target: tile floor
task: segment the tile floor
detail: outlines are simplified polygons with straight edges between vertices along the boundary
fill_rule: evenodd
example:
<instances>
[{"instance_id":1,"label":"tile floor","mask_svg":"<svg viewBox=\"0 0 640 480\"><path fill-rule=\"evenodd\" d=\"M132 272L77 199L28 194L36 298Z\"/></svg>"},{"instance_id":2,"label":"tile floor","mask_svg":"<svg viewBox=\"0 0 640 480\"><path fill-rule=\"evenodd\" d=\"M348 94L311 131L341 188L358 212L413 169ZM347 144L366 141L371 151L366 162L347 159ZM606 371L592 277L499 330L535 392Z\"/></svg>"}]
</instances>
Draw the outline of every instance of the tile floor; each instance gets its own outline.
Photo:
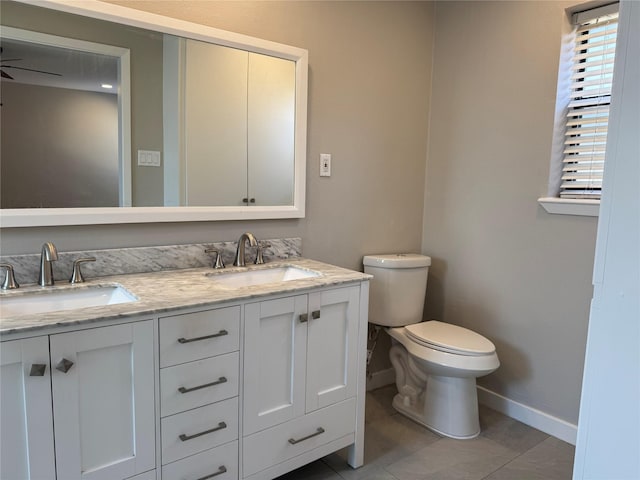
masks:
<instances>
[{"instance_id":1,"label":"tile floor","mask_svg":"<svg viewBox=\"0 0 640 480\"><path fill-rule=\"evenodd\" d=\"M571 480L574 451L573 446L485 407L480 406L481 434L477 439L460 441L442 437L418 425L399 414L391 406L391 401L396 392L394 385L366 393L365 466L355 470L347 465L345 451L340 451L283 476L278 480L517 480Z\"/></svg>"}]
</instances>

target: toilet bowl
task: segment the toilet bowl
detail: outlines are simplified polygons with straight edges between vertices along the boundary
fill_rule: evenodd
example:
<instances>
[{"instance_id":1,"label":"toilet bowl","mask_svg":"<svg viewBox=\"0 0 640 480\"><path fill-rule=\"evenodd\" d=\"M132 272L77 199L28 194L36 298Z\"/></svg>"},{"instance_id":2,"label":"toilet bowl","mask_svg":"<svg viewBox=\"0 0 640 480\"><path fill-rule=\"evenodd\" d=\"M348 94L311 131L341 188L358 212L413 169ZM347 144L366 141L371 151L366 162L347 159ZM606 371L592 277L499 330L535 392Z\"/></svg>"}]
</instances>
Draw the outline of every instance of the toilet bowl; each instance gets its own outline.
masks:
<instances>
[{"instance_id":1,"label":"toilet bowl","mask_svg":"<svg viewBox=\"0 0 640 480\"><path fill-rule=\"evenodd\" d=\"M396 374L396 383L399 392L394 398L393 404L394 408L417 422L442 435L458 439L475 438L480 432L477 401L476 378L491 373L499 367L499 361L493 344L481 335L464 328L433 320L405 327L387 328L387 333L394 339L390 355ZM419 334L412 333L411 327L423 327ZM441 341L443 334L448 338L446 342ZM463 341L455 341L459 335ZM469 345L473 340L473 348Z\"/></svg>"},{"instance_id":2,"label":"toilet bowl","mask_svg":"<svg viewBox=\"0 0 640 480\"><path fill-rule=\"evenodd\" d=\"M393 401L393 407L401 413L415 421L442 435L458 439L475 438L480 432L476 386L476 378L494 372L500 365L493 343L481 335L466 328L434 320L422 322L422 315L430 258L414 254L370 255L364 257L365 273L372 274L370 299L369 322L383 327L392 339L390 359L395 371L398 392Z\"/></svg>"}]
</instances>

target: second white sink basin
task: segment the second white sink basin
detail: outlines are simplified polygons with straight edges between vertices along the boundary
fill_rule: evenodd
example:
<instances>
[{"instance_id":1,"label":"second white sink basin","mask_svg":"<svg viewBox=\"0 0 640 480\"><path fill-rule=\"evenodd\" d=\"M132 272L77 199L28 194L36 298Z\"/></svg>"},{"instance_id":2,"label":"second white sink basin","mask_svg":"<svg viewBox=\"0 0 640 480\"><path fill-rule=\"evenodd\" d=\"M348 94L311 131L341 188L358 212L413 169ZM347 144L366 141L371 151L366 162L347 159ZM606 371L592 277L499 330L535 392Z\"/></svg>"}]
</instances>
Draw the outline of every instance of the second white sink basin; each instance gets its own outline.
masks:
<instances>
[{"instance_id":1,"label":"second white sink basin","mask_svg":"<svg viewBox=\"0 0 640 480\"><path fill-rule=\"evenodd\" d=\"M133 302L138 300L135 296L119 285L105 285L101 286L70 288L47 291L42 290L27 292L18 292L0 296L0 317L5 317L58 311Z\"/></svg>"},{"instance_id":2,"label":"second white sink basin","mask_svg":"<svg viewBox=\"0 0 640 480\"><path fill-rule=\"evenodd\" d=\"M259 269L243 271L212 273L206 275L218 285L229 288L236 288L267 284L284 282L301 279L318 277L322 274L318 272L299 268L292 266L285 266L281 267Z\"/></svg>"}]
</instances>

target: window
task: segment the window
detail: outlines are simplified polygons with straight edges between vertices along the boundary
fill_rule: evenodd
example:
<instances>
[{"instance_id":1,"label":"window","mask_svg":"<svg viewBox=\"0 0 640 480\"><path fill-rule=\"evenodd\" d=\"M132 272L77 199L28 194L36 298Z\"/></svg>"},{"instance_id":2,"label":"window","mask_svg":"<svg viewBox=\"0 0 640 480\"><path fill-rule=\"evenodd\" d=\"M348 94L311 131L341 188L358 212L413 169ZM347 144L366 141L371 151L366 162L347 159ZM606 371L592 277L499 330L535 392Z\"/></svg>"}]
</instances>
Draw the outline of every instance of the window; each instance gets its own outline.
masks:
<instances>
[{"instance_id":1,"label":"window","mask_svg":"<svg viewBox=\"0 0 640 480\"><path fill-rule=\"evenodd\" d=\"M605 158L605 151L612 85L618 18L618 3L577 13L572 16L574 27L569 43L565 46L571 54L570 61L561 63L559 76L558 111L562 110L562 114L557 116L554 142L555 146L552 161L549 196L561 199L588 200L597 207L600 198Z\"/></svg>"}]
</instances>

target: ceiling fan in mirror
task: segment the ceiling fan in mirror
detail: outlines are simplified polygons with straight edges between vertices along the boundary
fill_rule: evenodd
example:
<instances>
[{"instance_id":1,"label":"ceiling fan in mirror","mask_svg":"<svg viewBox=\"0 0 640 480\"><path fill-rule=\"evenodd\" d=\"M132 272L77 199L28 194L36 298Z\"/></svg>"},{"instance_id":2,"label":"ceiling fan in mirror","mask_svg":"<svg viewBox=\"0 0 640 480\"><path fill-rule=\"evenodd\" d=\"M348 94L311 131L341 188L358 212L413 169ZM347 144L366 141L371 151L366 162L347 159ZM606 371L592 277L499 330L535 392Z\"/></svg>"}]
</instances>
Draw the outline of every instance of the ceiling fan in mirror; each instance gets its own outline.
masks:
<instances>
[{"instance_id":1,"label":"ceiling fan in mirror","mask_svg":"<svg viewBox=\"0 0 640 480\"><path fill-rule=\"evenodd\" d=\"M16 62L23 61L23 59L17 58L1 59L1 56L4 48L0 47L0 77L11 80L15 78L4 70L13 69L33 72L47 75L62 76L61 74L42 70L23 67L18 66L14 65L10 65L6 62Z\"/></svg>"}]
</instances>

